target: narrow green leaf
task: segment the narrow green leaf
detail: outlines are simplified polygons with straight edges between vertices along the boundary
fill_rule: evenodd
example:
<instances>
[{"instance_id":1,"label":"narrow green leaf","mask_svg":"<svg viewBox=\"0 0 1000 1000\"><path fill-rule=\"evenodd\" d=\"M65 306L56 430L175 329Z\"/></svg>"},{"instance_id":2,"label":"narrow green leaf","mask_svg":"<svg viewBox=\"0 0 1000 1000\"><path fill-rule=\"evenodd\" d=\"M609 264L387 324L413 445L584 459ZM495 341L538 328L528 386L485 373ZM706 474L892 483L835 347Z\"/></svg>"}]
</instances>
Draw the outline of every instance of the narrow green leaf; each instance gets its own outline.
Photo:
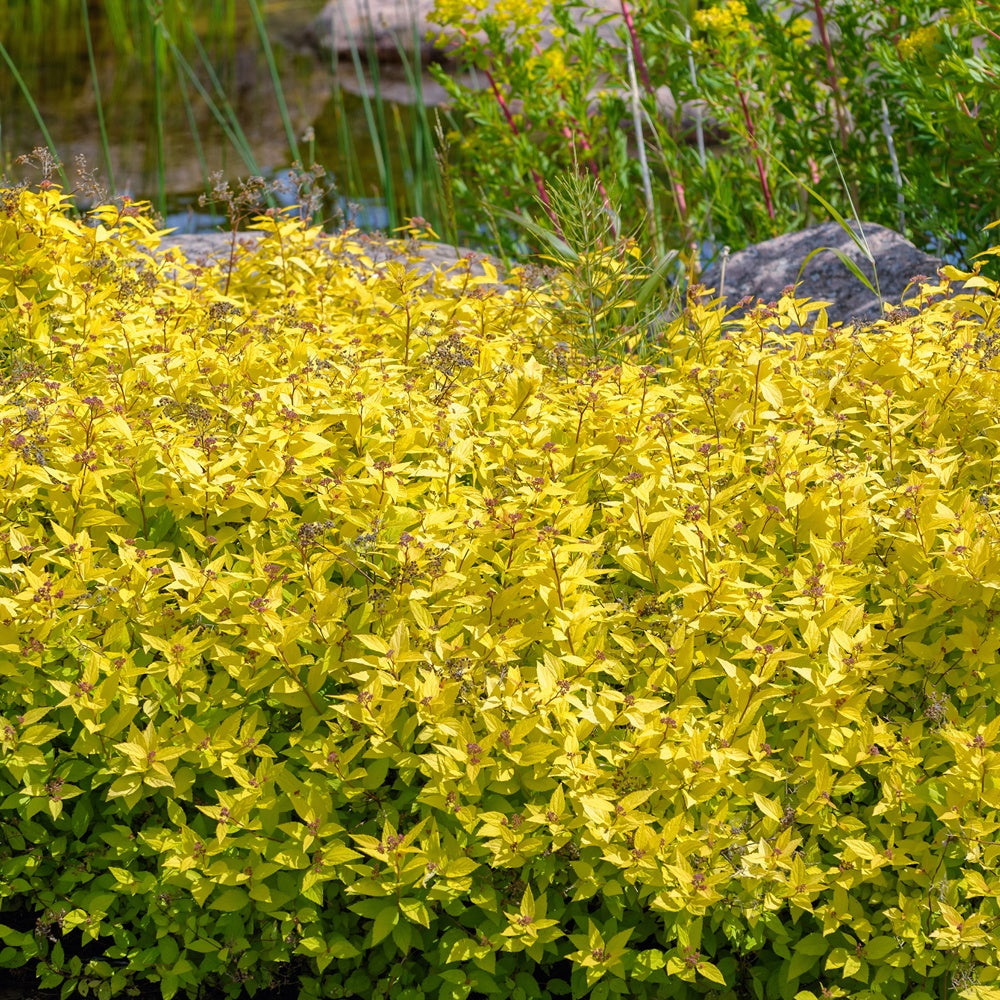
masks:
<instances>
[{"instance_id":1,"label":"narrow green leaf","mask_svg":"<svg viewBox=\"0 0 1000 1000\"><path fill-rule=\"evenodd\" d=\"M796 280L796 285L801 279L802 273L807 265L817 254L828 251L834 254L855 277L878 298L881 304L881 297L879 292L865 275L861 271L857 264L840 249L832 247L819 247L810 252L801 265Z\"/></svg>"}]
</instances>

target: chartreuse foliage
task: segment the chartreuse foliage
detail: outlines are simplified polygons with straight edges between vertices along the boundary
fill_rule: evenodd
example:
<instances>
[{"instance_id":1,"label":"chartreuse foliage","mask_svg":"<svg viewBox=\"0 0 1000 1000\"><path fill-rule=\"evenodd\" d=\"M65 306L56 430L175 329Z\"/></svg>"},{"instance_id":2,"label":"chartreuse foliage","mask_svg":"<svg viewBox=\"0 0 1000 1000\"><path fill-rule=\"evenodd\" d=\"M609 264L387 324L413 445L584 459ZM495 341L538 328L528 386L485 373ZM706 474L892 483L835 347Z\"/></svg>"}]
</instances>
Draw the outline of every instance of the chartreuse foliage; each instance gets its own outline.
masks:
<instances>
[{"instance_id":1,"label":"chartreuse foliage","mask_svg":"<svg viewBox=\"0 0 1000 1000\"><path fill-rule=\"evenodd\" d=\"M460 267L429 280L399 264L374 265L351 235L327 238L282 215L259 219L264 242L216 268L145 253L159 237L134 209L100 209L90 229L70 220L59 192L5 192L0 203L0 670L1 674L0 966L36 968L42 983L106 997L137 981L160 981L165 996L210 986L231 995L294 975L306 996L468 997L994 997L1000 994L1000 716L996 484L1000 429L996 287L981 277L975 298L954 281L922 285L923 309L861 330L830 328L819 305L787 300L733 323L695 301L665 333L669 367L585 362L545 291L515 279L506 291Z\"/></svg>"}]
</instances>

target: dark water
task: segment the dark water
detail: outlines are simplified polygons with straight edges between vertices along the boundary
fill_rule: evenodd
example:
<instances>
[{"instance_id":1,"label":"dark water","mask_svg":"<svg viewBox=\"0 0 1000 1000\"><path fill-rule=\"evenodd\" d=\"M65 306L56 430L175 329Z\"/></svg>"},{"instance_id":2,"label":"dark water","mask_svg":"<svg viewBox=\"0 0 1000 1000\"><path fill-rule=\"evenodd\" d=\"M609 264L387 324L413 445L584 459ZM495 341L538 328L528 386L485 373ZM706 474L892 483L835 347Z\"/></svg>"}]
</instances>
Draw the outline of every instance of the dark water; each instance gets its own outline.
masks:
<instances>
[{"instance_id":1,"label":"dark water","mask_svg":"<svg viewBox=\"0 0 1000 1000\"><path fill-rule=\"evenodd\" d=\"M206 17L194 26L205 56L190 42L182 47L199 80L223 112L227 102L250 147L257 170L250 169L193 83L176 70L168 53L159 103L154 82L152 42L137 31L137 51L116 43L100 3L92 3L90 21L96 56L98 85L110 150L110 164L101 141L99 110L81 15L76 4L41 30L26 17L26 31L0 30L0 35L52 137L72 188L82 188L76 162L80 156L105 186L113 175L115 193L151 200L165 215L167 224L189 232L213 228L220 219L197 204L216 170L231 180L257 173L269 180L280 180L293 162L269 67L247 5L235 4L235 17L218 23ZM301 160L324 164L337 188L324 205L326 217L342 211L364 229L386 229L392 220L379 185L369 126L353 67L335 68L330 57L302 45L303 30L324 5L322 0L260 0ZM30 103L5 63L0 62L0 172L11 181L40 179L40 172L16 160L46 142ZM413 111L405 104L388 102L385 115L393 124L393 144L411 142ZM395 187L412 195L420 186L393 163ZM42 6L23 0L7 8ZM421 204L408 205L409 214L421 214ZM290 192L278 201L296 201ZM208 11L208 2L191 8ZM162 136L154 124L162 120Z\"/></svg>"}]
</instances>

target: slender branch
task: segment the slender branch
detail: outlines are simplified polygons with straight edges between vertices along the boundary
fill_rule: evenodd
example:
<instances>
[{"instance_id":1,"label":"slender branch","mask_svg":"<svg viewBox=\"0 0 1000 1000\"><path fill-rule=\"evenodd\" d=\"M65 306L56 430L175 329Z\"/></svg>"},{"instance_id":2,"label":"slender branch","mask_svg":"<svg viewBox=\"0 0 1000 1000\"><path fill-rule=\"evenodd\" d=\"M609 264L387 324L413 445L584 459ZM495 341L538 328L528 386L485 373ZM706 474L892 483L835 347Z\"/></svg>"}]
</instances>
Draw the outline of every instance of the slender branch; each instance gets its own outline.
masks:
<instances>
[{"instance_id":1,"label":"slender branch","mask_svg":"<svg viewBox=\"0 0 1000 1000\"><path fill-rule=\"evenodd\" d=\"M509 106L500 91L495 79L490 71L486 70L485 72L492 91L514 137L521 135ZM536 187L539 197L559 235L562 235L557 218L548 195L543 179L533 166L530 171Z\"/></svg>"},{"instance_id":2,"label":"slender branch","mask_svg":"<svg viewBox=\"0 0 1000 1000\"><path fill-rule=\"evenodd\" d=\"M755 130L746 93L738 78L734 74L734 80L739 97L750 142L753 149L760 183L769 218L774 221L776 216L765 165L759 151L759 147L755 135Z\"/></svg>"},{"instance_id":3,"label":"slender branch","mask_svg":"<svg viewBox=\"0 0 1000 1000\"><path fill-rule=\"evenodd\" d=\"M841 149L845 150L847 146L848 128L846 118L842 92L838 81L834 57L821 0L812 0L816 17L816 23L825 52L830 87L833 95L838 127Z\"/></svg>"},{"instance_id":4,"label":"slender branch","mask_svg":"<svg viewBox=\"0 0 1000 1000\"><path fill-rule=\"evenodd\" d=\"M620 0L622 12L630 39L632 55L646 91L652 96L654 92L646 65L643 59L634 22L628 0Z\"/></svg>"}]
</instances>

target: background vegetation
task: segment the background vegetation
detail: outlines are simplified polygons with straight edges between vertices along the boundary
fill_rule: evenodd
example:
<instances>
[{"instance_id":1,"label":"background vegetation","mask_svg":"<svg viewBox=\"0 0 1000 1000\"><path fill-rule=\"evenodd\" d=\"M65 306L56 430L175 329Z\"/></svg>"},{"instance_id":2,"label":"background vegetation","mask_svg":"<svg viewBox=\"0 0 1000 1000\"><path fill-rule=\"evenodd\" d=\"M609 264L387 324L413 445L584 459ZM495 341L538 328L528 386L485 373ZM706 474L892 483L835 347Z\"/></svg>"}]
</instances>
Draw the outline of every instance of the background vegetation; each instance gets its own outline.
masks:
<instances>
[{"instance_id":1,"label":"background vegetation","mask_svg":"<svg viewBox=\"0 0 1000 1000\"><path fill-rule=\"evenodd\" d=\"M400 38L397 53L416 100L404 106L389 102L370 45L330 59L327 83L348 73L368 82L360 98L333 84L329 101L301 121L302 108L282 96L291 83L290 58L268 32L267 3L158 4L143 0L110 0L86 22L87 2L55 4L27 3L28 19L38 32L4 33L7 71L32 62L31 47L43 38L75 50L101 110L110 85L101 68L111 58L132 90L139 79L149 92L143 120L151 122L156 179L148 194L165 210L165 155L175 133L202 158L201 187L208 191L218 147L231 150L224 169L273 177L295 160L309 168L318 158L343 198L327 200L324 213L338 218L347 201L377 198L386 209L367 218L394 228L419 215L446 238L516 253L541 246L537 237L508 218L511 211L558 230L547 203L558 177L582 170L601 186L618 236L635 236L653 259L672 249L686 254L688 267L720 252L827 218L804 184L841 211L895 227L920 247L965 264L986 245L981 228L993 218L997 169L998 69L995 0L807 2L628 0L599 23L584 16L586 5L523 0L500 9L441 0L435 9L448 66L422 66L419 39ZM245 127L267 110L284 141L261 162ZM255 51L257 77L270 85L254 93L255 110L240 103L236 62ZM422 101L427 69L450 90L451 108L440 114ZM107 140L110 113L95 123L103 142L101 170L114 186L114 157ZM4 96L29 101L39 75L17 87L9 76Z\"/></svg>"},{"instance_id":2,"label":"background vegetation","mask_svg":"<svg viewBox=\"0 0 1000 1000\"><path fill-rule=\"evenodd\" d=\"M581 4L554 5L548 32L540 27L543 4L527 1L482 14L478 6L438 0L437 9L460 56L480 67L490 85L476 92L450 83L452 99L474 125L454 138L467 166L458 176L490 204L545 202L552 177L572 168L591 172L621 211L621 231L642 233L644 245L661 249L695 246L704 257L727 244L734 248L827 218L802 187L806 184L848 216L852 202L860 217L899 229L921 247L955 258L984 249L981 229L995 214L998 102L996 5L988 0L941 3L822 2L622 2L621 12L582 28Z\"/></svg>"}]
</instances>

